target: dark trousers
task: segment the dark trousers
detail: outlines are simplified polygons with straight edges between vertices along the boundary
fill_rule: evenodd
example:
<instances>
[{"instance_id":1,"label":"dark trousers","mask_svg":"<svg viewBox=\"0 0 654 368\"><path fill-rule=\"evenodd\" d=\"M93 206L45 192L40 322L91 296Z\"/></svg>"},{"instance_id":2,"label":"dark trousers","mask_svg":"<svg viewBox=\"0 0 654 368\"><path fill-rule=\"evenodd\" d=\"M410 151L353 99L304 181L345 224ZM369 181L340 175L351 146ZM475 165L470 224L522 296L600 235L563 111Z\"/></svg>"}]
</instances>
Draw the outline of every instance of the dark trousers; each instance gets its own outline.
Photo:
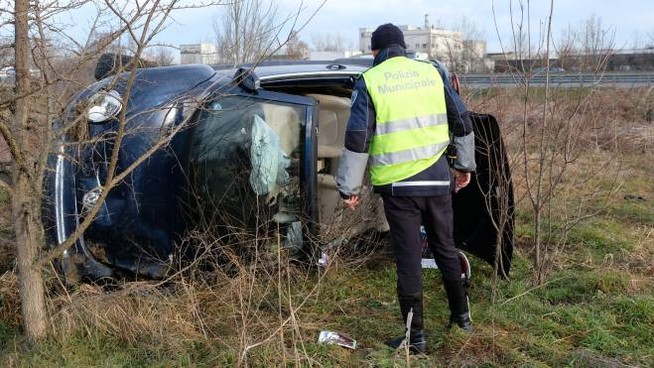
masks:
<instances>
[{"instance_id":1,"label":"dark trousers","mask_svg":"<svg viewBox=\"0 0 654 368\"><path fill-rule=\"evenodd\" d=\"M461 267L458 255L459 251L455 246L453 238L453 213L451 199L451 195L444 196L414 197L402 197L382 196L384 204L385 214L390 226L391 243L397 267L397 290L401 305L402 299L408 297L422 304L422 291L423 287L421 262L422 248L420 236L420 225L424 225L428 239L428 244L440 270L448 298L451 313L458 315L466 311L465 291L461 282ZM418 309L423 310L421 304Z\"/></svg>"}]
</instances>

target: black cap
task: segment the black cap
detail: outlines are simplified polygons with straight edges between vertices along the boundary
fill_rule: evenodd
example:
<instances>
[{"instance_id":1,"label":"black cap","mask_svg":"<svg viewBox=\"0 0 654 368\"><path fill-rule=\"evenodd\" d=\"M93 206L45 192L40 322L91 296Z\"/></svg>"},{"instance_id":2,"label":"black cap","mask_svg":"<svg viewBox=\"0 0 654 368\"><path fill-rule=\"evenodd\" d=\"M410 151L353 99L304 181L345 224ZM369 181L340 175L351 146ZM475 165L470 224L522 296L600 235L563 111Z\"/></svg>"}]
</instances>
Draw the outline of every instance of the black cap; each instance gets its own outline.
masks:
<instances>
[{"instance_id":1,"label":"black cap","mask_svg":"<svg viewBox=\"0 0 654 368\"><path fill-rule=\"evenodd\" d=\"M381 50L393 44L398 45L406 49L403 32L396 26L391 23L387 23L380 26L372 33L371 42L371 50Z\"/></svg>"}]
</instances>

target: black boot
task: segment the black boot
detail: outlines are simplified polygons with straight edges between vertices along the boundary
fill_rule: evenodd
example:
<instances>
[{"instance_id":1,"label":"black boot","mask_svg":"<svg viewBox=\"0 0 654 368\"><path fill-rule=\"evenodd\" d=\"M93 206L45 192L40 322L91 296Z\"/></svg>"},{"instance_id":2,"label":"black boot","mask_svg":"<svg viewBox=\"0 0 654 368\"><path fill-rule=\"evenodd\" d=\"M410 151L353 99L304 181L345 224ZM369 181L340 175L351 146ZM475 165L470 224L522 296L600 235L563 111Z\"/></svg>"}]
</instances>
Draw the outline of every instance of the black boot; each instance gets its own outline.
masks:
<instances>
[{"instance_id":1,"label":"black boot","mask_svg":"<svg viewBox=\"0 0 654 368\"><path fill-rule=\"evenodd\" d=\"M423 324L423 297L422 292L415 294L398 294L398 298L403 319L406 327L409 314L409 312L412 312L411 323L408 327L410 331L409 346L410 350L415 353L426 353L426 341ZM405 335L388 341L386 343L389 347L398 348L405 339Z\"/></svg>"},{"instance_id":2,"label":"black boot","mask_svg":"<svg viewBox=\"0 0 654 368\"><path fill-rule=\"evenodd\" d=\"M465 286L461 280L443 280L446 292L448 298L448 302L451 314L448 329L452 327L455 324L467 332L472 332L473 330L468 304L468 298Z\"/></svg>"},{"instance_id":3,"label":"black boot","mask_svg":"<svg viewBox=\"0 0 654 368\"><path fill-rule=\"evenodd\" d=\"M465 331L469 333L473 333L473 328L472 323L469 312L464 313L459 315L451 315L449 320L448 329L454 326L455 324Z\"/></svg>"},{"instance_id":4,"label":"black boot","mask_svg":"<svg viewBox=\"0 0 654 368\"><path fill-rule=\"evenodd\" d=\"M411 352L415 353L426 354L426 338L423 330L411 330L409 340L409 348ZM401 336L394 339L387 341L385 344L394 349L399 348L405 340L407 336Z\"/></svg>"}]
</instances>

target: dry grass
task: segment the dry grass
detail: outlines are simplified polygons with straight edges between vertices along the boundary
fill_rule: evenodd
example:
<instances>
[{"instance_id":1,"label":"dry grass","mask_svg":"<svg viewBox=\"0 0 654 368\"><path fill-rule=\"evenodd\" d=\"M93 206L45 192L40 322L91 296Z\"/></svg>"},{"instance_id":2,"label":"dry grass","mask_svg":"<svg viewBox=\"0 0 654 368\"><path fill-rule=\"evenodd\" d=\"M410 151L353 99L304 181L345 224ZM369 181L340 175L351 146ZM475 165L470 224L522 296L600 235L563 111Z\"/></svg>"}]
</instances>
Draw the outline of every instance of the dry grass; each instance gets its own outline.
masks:
<instances>
[{"instance_id":1,"label":"dry grass","mask_svg":"<svg viewBox=\"0 0 654 368\"><path fill-rule=\"evenodd\" d=\"M187 298L192 294L180 294L170 298L158 285L150 283L135 282L125 284L119 291L107 292L96 286L84 285L71 294L50 299L50 304L52 329L57 339L66 339L82 331L86 331L91 335L99 334L132 344L144 344L163 345L176 351L187 341L201 336L194 325L193 309L196 304Z\"/></svg>"},{"instance_id":2,"label":"dry grass","mask_svg":"<svg viewBox=\"0 0 654 368\"><path fill-rule=\"evenodd\" d=\"M481 111L495 115L500 123L508 150L519 214L529 222L533 222L534 206L541 205L546 221L543 225L548 262L552 268L560 268L567 246L569 232L581 223L605 211L607 207L621 201L626 194L654 198L654 187L646 182L643 175L654 170L652 163L654 142L653 127L647 116L654 105L653 88L623 89L572 89L552 88L546 98L543 88L530 88L527 93L522 87L512 88L467 93L466 99L472 111ZM533 249L533 236L522 236L520 246L531 257ZM639 193L632 193L633 188L638 188Z\"/></svg>"},{"instance_id":3,"label":"dry grass","mask_svg":"<svg viewBox=\"0 0 654 368\"><path fill-rule=\"evenodd\" d=\"M20 304L18 292L18 280L15 273L12 271L6 271L0 275L0 320L8 326L18 330L21 323L21 317L19 312L20 308Z\"/></svg>"},{"instance_id":4,"label":"dry grass","mask_svg":"<svg viewBox=\"0 0 654 368\"><path fill-rule=\"evenodd\" d=\"M394 303L393 276L389 262L378 259L382 248L371 248L364 258L347 247L331 249L328 268L308 270L293 263L290 254L277 244L278 239L240 235L238 241L226 243L223 238L198 230L185 242L199 249L199 259L190 264L179 264L179 271L163 282L127 282L110 290L86 284L76 290L50 297L49 304L53 340L62 346L81 334L85 340L110 339L145 354L165 349L164 357L147 358L142 365L271 366L407 366L483 366L523 366L556 365L565 361L578 340L588 339L590 323L605 323L581 319L575 331L567 331L572 319L560 305L551 305L540 293L553 292L557 282L537 290L519 280L498 286L511 302L499 307L489 291L492 274L482 267L475 269L479 284L473 291L477 310L485 311L473 337L436 331L431 339L433 355L429 357L408 357L383 350L381 342L398 325L398 310ZM530 254L529 205L526 199L526 175L534 175L535 168L521 166L520 159L538 160L532 151L525 155L520 146L523 128L529 140L535 140L543 114L547 115L560 137L569 137L571 157L551 202L552 232L557 248L552 249L553 272L581 269L608 275L627 274L625 285L612 286L613 279L593 279L580 285L596 285L600 291L614 288L628 297L651 290L654 273L654 230L648 216L654 196L654 186L649 175L654 171L652 126L642 118L652 97L645 90L625 90L570 91L553 96L557 105L546 111L536 95L524 108L519 91L507 91L480 99L468 97L471 110L492 113L499 119L510 152L519 210L518 235L522 241L513 273L525 277L531 272L521 259ZM1 302L0 319L16 330L20 326L16 278L8 265L0 277ZM320 329L340 329L353 333L363 346L354 353L338 347L316 345L315 340ZM430 290L431 328L447 314L440 291ZM605 222L587 223L589 214L591 219L607 213L623 228L618 233ZM565 228L567 224L594 231L605 226L603 233L575 233L575 227ZM646 201L628 201L622 197L630 192L644 196ZM561 319L550 337L549 317ZM607 242L594 249L580 241ZM592 290L582 296L599 303L594 299L599 291ZM190 355L188 365L173 357ZM544 320L540 326L527 317ZM563 291L576 297L579 290ZM562 163L558 157L553 166L558 169ZM583 306L568 313L583 313Z\"/></svg>"},{"instance_id":5,"label":"dry grass","mask_svg":"<svg viewBox=\"0 0 654 368\"><path fill-rule=\"evenodd\" d=\"M111 292L97 286L82 285L76 290L50 299L51 321L54 340L66 341L82 332L89 338L106 337L145 349L165 347L166 351L182 353L190 346L198 342L214 345L238 366L246 366L260 360L259 352L274 351L276 362L311 360L304 352L304 341L313 341L319 330L315 323L302 321L303 307L307 301L315 299L323 278L351 262L334 253L327 268L318 273L293 265L289 253L271 243L271 239L242 239L240 243L224 244L211 234L195 232L193 241L204 248L200 257L191 264L182 265L181 270L162 282L127 282ZM237 250L249 249L247 259L243 259Z\"/></svg>"},{"instance_id":6,"label":"dry grass","mask_svg":"<svg viewBox=\"0 0 654 368\"><path fill-rule=\"evenodd\" d=\"M481 95L477 92L467 94L466 99L470 110L494 115L501 124L504 136L509 148L514 150L518 148L522 139L523 128L526 128L527 142L535 138L535 131L545 115L554 133L561 129L572 130L578 137L580 150L589 150L595 148L625 152L632 151L642 153L652 146L654 139L651 128L652 123L647 121L647 112L654 107L654 93L651 89L555 89L550 92L549 100L545 102L543 91L538 89L530 90L530 94L526 95L523 89L517 87L489 91Z\"/></svg>"}]
</instances>

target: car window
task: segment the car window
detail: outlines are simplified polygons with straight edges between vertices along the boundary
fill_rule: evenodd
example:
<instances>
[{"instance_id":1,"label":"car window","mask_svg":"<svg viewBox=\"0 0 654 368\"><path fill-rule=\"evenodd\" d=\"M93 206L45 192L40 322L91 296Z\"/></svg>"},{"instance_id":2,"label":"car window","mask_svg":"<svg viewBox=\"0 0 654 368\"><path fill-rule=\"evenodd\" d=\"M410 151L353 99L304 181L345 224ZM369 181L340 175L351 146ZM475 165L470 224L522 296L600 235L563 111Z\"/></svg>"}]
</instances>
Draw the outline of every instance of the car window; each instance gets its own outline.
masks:
<instances>
[{"instance_id":1,"label":"car window","mask_svg":"<svg viewBox=\"0 0 654 368\"><path fill-rule=\"evenodd\" d=\"M223 202L240 197L248 193L263 196L270 205L285 204L299 202L299 178L301 154L301 137L305 123L306 111L305 106L266 100L261 100L245 96L220 96L207 104L199 116L192 139L191 156L195 182L203 196L215 206L220 206Z\"/></svg>"},{"instance_id":2,"label":"car window","mask_svg":"<svg viewBox=\"0 0 654 368\"><path fill-rule=\"evenodd\" d=\"M250 157L251 167L249 178L250 185L257 195L262 195L270 193L276 185L282 187L288 183L289 177L287 170L290 166L290 159L281 148L280 135L274 130L270 126L260 115L254 115L254 119L252 127Z\"/></svg>"}]
</instances>

